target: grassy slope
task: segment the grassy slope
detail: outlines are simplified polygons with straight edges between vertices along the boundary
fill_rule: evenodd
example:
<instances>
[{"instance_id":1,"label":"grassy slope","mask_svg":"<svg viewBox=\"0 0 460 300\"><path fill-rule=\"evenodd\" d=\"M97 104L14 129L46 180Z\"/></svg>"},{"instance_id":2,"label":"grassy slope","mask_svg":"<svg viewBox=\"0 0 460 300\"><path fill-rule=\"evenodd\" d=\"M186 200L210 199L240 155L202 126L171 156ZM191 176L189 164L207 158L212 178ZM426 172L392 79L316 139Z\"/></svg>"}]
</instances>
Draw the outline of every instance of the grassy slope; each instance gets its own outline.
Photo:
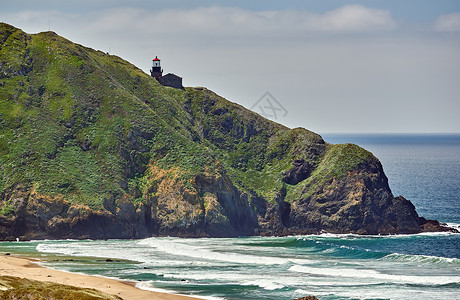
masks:
<instances>
[{"instance_id":1,"label":"grassy slope","mask_svg":"<svg viewBox=\"0 0 460 300\"><path fill-rule=\"evenodd\" d=\"M129 192L129 186L132 180L143 175L142 170L151 157L151 152L173 144L177 148L190 146L194 153L198 153L196 146L189 142L188 138L181 135L181 124L177 121L182 111L174 101L168 100L175 97L175 92L161 86L140 70L117 57L111 56L71 43L52 33L43 33L29 37L18 29L7 38L2 47L2 61L14 61L13 70L21 69L21 59L27 51L32 59L33 69L25 76L18 74L9 78L1 78L1 138L2 180L0 186L0 192L17 182L32 184L37 192L54 195L63 194L78 202L82 202L94 207L99 207L104 198ZM26 64L28 59L23 59L22 64ZM178 155L179 148L172 159ZM21 52L18 48L27 50Z\"/></svg>"},{"instance_id":2,"label":"grassy slope","mask_svg":"<svg viewBox=\"0 0 460 300\"><path fill-rule=\"evenodd\" d=\"M0 276L0 299L21 299L38 300L45 299L52 300L50 299L83 300L110 300L121 299L120 297L109 295L93 289L83 288L79 288L67 285L43 282L8 276Z\"/></svg>"},{"instance_id":3,"label":"grassy slope","mask_svg":"<svg viewBox=\"0 0 460 300\"><path fill-rule=\"evenodd\" d=\"M327 176L342 176L345 171L355 169L361 161L371 154L353 146L339 145L328 145L324 154L314 146L323 140L317 135L304 129L290 129L265 119L204 89L188 88L184 91L164 87L148 75L120 58L74 44L51 32L29 35L6 24L0 24L0 66L2 70L0 74L0 195L19 182L32 188L38 193L49 195L62 195L72 202L85 204L95 209L101 209L105 199L125 197L141 202L152 183L148 164L167 170L176 168L179 180L187 187L193 189L191 183L194 176L203 173L227 173L237 187L244 191L261 196L272 201L284 185L288 191L287 201L295 201L303 182L296 186L287 185L282 180L284 172L291 168L293 160L303 158L318 167L309 180L320 182ZM4 202L0 211L4 215L14 213L10 204Z\"/></svg>"}]
</instances>

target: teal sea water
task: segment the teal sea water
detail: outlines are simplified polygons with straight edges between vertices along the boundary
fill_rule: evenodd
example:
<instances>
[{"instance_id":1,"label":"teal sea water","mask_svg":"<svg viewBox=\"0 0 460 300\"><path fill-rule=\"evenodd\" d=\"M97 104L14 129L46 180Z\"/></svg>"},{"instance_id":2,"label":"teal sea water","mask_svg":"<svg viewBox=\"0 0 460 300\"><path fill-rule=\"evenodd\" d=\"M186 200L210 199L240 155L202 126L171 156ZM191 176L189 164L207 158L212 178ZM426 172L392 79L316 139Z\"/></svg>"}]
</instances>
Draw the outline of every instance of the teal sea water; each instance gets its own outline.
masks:
<instances>
[{"instance_id":1,"label":"teal sea water","mask_svg":"<svg viewBox=\"0 0 460 300\"><path fill-rule=\"evenodd\" d=\"M330 234L286 237L249 237L222 239L149 238L140 240L75 241L71 240L0 243L0 251L43 257L45 265L56 269L136 281L140 288L194 295L207 299L290 299L314 294L320 299L460 299L460 234L444 233L430 233L414 235L380 236L335 235ZM460 135L358 135L354 136L336 135L323 135L326 141L333 143L351 142L359 144L374 153L381 160L393 191L395 195L403 195L414 203L420 215L459 227L460 221Z\"/></svg>"}]
</instances>

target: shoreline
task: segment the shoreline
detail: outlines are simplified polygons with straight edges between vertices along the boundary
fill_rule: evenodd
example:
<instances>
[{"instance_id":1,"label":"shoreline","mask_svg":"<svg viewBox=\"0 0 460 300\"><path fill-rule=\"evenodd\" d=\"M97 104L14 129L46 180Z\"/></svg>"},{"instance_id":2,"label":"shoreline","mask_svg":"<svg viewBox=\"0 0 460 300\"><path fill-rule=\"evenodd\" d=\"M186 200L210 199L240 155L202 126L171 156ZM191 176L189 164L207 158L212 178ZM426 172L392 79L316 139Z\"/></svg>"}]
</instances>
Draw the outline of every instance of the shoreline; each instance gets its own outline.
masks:
<instances>
[{"instance_id":1,"label":"shoreline","mask_svg":"<svg viewBox=\"0 0 460 300\"><path fill-rule=\"evenodd\" d=\"M0 275L21 278L43 282L48 282L72 286L80 288L88 288L95 289L104 293L120 297L125 300L145 299L160 300L196 300L200 299L190 296L180 295L151 291L138 288L135 282L114 279L96 276L86 275L56 270L39 265L40 260L26 257L19 257L12 255L1 255L0 257Z\"/></svg>"}]
</instances>

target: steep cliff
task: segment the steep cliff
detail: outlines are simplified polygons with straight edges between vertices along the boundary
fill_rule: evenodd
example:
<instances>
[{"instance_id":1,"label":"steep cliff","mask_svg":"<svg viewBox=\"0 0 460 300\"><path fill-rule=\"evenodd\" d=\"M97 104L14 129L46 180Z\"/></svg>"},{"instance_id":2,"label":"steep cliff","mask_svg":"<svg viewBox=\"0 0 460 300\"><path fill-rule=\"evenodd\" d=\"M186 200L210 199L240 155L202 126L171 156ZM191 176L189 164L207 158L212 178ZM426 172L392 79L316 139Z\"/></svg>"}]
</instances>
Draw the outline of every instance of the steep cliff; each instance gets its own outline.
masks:
<instances>
[{"instance_id":1,"label":"steep cliff","mask_svg":"<svg viewBox=\"0 0 460 300\"><path fill-rule=\"evenodd\" d=\"M442 228L418 217L413 204L401 197L393 197L380 162L371 153L354 145L333 145L325 143L319 135L302 128L290 129L266 119L203 88L188 88L181 90L165 87L139 69L118 57L75 44L51 32L30 35L7 24L0 24L0 238L137 238L155 235L199 236L276 235L283 234L329 232L371 234L412 233Z\"/></svg>"}]
</instances>

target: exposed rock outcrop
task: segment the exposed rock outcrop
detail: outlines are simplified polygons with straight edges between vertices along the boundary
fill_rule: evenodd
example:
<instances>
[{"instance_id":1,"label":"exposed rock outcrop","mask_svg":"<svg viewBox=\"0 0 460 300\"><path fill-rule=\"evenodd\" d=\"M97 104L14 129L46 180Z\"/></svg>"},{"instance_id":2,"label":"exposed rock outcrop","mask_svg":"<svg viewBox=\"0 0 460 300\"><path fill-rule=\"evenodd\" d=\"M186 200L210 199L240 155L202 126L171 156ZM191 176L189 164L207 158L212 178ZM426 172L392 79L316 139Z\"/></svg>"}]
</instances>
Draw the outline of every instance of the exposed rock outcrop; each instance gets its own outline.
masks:
<instances>
[{"instance_id":1,"label":"exposed rock outcrop","mask_svg":"<svg viewBox=\"0 0 460 300\"><path fill-rule=\"evenodd\" d=\"M313 167L307 162L303 159L298 159L293 162L293 168L285 172L283 180L286 183L291 185L295 185L309 177L312 171Z\"/></svg>"},{"instance_id":2,"label":"exposed rock outcrop","mask_svg":"<svg viewBox=\"0 0 460 300\"><path fill-rule=\"evenodd\" d=\"M294 300L319 300L314 296L308 296L304 297L293 299Z\"/></svg>"}]
</instances>

